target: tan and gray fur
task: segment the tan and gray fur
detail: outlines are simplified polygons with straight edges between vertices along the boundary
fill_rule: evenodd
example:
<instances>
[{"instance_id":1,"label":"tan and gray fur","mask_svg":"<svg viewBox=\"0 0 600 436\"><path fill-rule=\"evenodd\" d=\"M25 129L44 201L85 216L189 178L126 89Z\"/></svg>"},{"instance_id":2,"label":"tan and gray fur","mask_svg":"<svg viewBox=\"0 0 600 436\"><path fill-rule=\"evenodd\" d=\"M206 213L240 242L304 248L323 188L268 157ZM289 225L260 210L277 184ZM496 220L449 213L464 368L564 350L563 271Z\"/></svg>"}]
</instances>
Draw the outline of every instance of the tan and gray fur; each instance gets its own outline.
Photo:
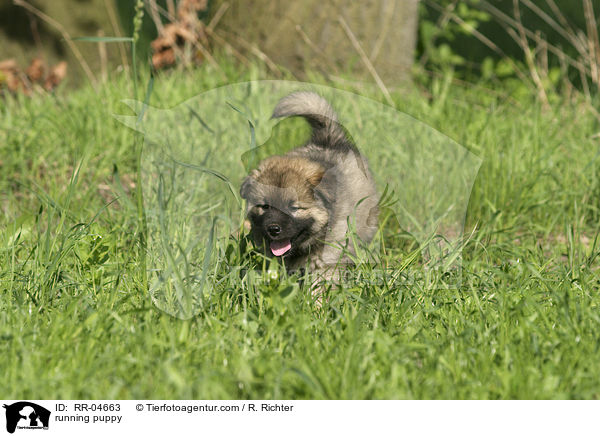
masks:
<instances>
[{"instance_id":1,"label":"tan and gray fur","mask_svg":"<svg viewBox=\"0 0 600 436\"><path fill-rule=\"evenodd\" d=\"M281 99L274 109L273 118L296 116L304 117L312 127L312 138L305 144L283 155L270 157L260 162L258 166L244 181L241 187L241 196L247 200L247 211L251 226L250 234L255 244L264 249L267 255L281 257L290 272L307 266L311 272L329 270L335 266L350 263L349 257L343 255L344 250L352 254L356 250L348 241L349 222L362 242L370 242L377 229L378 207L378 195L367 161L360 153L340 124L336 113L325 99L313 92L295 92Z\"/></svg>"}]
</instances>

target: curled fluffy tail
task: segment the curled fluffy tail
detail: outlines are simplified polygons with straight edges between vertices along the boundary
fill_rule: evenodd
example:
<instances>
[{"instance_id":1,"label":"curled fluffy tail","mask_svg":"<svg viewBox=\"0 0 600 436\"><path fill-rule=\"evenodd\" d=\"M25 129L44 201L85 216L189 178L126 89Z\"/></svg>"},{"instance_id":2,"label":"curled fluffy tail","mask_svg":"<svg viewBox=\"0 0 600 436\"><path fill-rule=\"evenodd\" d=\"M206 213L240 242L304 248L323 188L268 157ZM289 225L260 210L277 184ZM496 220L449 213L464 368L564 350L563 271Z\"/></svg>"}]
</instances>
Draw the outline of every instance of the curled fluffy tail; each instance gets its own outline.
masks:
<instances>
[{"instance_id":1,"label":"curled fluffy tail","mask_svg":"<svg viewBox=\"0 0 600 436\"><path fill-rule=\"evenodd\" d=\"M342 148L352 148L352 145L347 136L345 130L339 123L337 115L332 107L324 98L313 92L302 91L295 92L281 99L276 106L273 112L272 118L278 118L292 116L302 116L308 121L312 128L312 142L323 147Z\"/></svg>"}]
</instances>

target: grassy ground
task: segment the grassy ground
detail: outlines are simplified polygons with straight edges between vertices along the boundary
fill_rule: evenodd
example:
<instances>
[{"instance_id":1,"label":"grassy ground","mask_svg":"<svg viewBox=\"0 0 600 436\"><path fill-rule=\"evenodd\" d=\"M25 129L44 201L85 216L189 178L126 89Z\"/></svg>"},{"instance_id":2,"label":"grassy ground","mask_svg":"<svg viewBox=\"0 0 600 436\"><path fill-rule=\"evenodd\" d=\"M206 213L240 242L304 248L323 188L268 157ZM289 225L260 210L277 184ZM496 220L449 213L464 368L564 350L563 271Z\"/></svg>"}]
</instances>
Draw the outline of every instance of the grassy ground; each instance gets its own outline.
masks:
<instances>
[{"instance_id":1,"label":"grassy ground","mask_svg":"<svg viewBox=\"0 0 600 436\"><path fill-rule=\"evenodd\" d=\"M291 399L440 398L600 398L600 275L598 260L599 198L597 119L582 105L559 101L547 112L533 102L518 101L477 88L463 89L441 82L431 87L431 98L404 92L392 93L399 109L442 131L483 159L468 206L467 229L473 233L463 252L463 274L460 286L440 291L437 279L406 282L391 277L372 285L333 290L320 312L309 300L308 290L291 278L256 286L239 276L222 281L197 316L184 322L155 308L139 274L138 229L132 188L135 181L134 132L113 119L110 114L126 112L119 100L132 94L127 80L116 79L98 94L87 88L51 97L0 101L0 374L0 398L286 398ZM209 67L185 75L180 73L157 78L151 103L164 108L225 82ZM407 246L391 241L383 261L408 255ZM242 73L228 67L228 81L250 80L262 74L256 70ZM230 240L229 263L245 262L244 253Z\"/></svg>"}]
</instances>

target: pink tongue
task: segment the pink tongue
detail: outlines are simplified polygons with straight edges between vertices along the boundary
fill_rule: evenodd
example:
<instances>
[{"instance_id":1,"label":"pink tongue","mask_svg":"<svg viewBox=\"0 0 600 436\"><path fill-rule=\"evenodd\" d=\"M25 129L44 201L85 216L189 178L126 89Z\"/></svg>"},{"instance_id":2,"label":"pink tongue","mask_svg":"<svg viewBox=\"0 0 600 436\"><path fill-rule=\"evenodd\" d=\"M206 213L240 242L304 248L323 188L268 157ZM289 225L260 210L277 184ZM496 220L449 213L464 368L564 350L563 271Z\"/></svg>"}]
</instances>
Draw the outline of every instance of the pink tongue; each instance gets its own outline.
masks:
<instances>
[{"instance_id":1,"label":"pink tongue","mask_svg":"<svg viewBox=\"0 0 600 436\"><path fill-rule=\"evenodd\" d=\"M281 256L287 252L291 249L291 244L290 240L285 240L281 241L272 241L270 245L270 248L274 256Z\"/></svg>"}]
</instances>

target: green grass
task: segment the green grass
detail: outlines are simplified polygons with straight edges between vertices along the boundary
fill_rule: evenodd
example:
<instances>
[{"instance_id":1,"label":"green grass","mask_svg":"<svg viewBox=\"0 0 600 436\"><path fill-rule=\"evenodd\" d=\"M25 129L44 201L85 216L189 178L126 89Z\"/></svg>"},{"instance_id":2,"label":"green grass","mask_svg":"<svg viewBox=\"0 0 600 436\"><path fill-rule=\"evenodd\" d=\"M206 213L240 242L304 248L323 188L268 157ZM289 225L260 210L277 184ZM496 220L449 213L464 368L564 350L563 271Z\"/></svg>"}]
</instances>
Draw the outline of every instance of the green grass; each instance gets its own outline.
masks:
<instances>
[{"instance_id":1,"label":"green grass","mask_svg":"<svg viewBox=\"0 0 600 436\"><path fill-rule=\"evenodd\" d=\"M88 87L52 96L0 101L0 387L1 398L244 398L343 399L398 398L417 399L600 398L600 274L598 257L600 185L598 177L598 121L581 103L559 102L546 112L533 101L517 101L479 89L433 84L431 98L399 91L392 93L399 109L445 133L483 159L468 206L467 233L472 235L464 248L461 286L440 288L445 278L435 274L408 282L391 275L372 285L332 289L321 311L310 301L309 290L293 277L259 284L224 268L212 294L203 300L197 316L184 321L158 310L143 287L139 261L139 232L132 184L135 180L134 132L111 117L128 111L119 101L133 94L128 81L117 77L97 94ZM157 77L150 104L166 108L224 83L210 67ZM397 265L409 257L412 244L394 237L394 228L385 231L386 254L379 254L382 263ZM219 257L231 267L249 265L248 253L233 239L223 239ZM258 68L243 73L224 63L229 82L251 80L264 75ZM239 156L224 151L218 155L228 163L239 162ZM372 168L384 179L391 168L380 163ZM374 149L369 159L376 163L386 150ZM367 276L378 268L365 265L357 267ZM424 261L417 257L410 266L417 272Z\"/></svg>"}]
</instances>

